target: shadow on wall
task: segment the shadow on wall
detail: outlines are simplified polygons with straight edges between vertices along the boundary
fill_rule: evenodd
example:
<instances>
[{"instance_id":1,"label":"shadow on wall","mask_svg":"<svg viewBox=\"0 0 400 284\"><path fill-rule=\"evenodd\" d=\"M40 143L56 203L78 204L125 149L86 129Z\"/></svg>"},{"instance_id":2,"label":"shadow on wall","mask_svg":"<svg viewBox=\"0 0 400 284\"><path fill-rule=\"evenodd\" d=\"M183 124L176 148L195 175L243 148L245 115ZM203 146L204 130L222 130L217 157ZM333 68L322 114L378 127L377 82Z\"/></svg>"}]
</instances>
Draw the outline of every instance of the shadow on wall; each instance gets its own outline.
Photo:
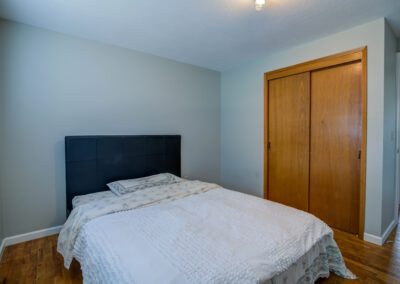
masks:
<instances>
[{"instance_id":1,"label":"shadow on wall","mask_svg":"<svg viewBox=\"0 0 400 284\"><path fill-rule=\"evenodd\" d=\"M66 218L66 202L61 202L66 200L65 167L65 144L64 140L56 142L54 149L54 156L55 180L54 186L57 190L54 202L57 204L57 208L63 208L56 211L56 216L54 222L55 224L58 220L62 220Z\"/></svg>"},{"instance_id":2,"label":"shadow on wall","mask_svg":"<svg viewBox=\"0 0 400 284\"><path fill-rule=\"evenodd\" d=\"M2 148L3 138L5 134L4 128L5 114L5 97L4 97L6 85L6 61L4 49L6 48L7 35L4 29L2 29L1 20L0 23L0 245L4 237L3 230L3 197L2 193L4 184L2 183L1 174L3 171L5 161L2 152Z\"/></svg>"}]
</instances>

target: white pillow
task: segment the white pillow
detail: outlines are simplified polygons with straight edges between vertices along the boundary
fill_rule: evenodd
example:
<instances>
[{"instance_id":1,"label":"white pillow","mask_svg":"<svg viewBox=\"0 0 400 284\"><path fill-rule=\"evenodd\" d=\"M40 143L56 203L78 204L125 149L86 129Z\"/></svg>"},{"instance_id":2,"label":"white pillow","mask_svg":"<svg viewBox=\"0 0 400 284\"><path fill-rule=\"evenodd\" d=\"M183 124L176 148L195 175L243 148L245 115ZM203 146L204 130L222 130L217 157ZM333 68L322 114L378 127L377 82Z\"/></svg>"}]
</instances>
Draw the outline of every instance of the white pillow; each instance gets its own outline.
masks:
<instances>
[{"instance_id":1,"label":"white pillow","mask_svg":"<svg viewBox=\"0 0 400 284\"><path fill-rule=\"evenodd\" d=\"M156 186L165 185L176 183L183 181L184 180L172 174L168 173L159 174L140 178L133 179L123 180L112 182L107 184L111 191L117 195L120 196L124 194L133 192Z\"/></svg>"}]
</instances>

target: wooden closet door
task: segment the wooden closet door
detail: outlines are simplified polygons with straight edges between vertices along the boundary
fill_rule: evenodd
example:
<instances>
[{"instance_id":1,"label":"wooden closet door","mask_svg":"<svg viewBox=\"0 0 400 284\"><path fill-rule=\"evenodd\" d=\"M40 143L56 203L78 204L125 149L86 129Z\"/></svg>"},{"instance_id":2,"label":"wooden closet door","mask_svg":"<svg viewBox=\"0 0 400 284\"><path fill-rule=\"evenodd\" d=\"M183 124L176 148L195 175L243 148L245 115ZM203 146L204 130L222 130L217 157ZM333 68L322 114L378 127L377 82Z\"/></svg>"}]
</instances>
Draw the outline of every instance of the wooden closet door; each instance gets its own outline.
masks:
<instances>
[{"instance_id":1,"label":"wooden closet door","mask_svg":"<svg viewBox=\"0 0 400 284\"><path fill-rule=\"evenodd\" d=\"M344 230L355 234L358 232L359 218L360 168L361 130L362 119L361 112L361 86L362 64L358 62L311 72L311 117L310 172L310 212L320 218L332 227Z\"/></svg>"},{"instance_id":2,"label":"wooden closet door","mask_svg":"<svg viewBox=\"0 0 400 284\"><path fill-rule=\"evenodd\" d=\"M309 171L309 149L310 107L310 75L309 72L276 79L269 81L268 100L268 138L269 144L268 151L268 199L303 210L308 211Z\"/></svg>"}]
</instances>

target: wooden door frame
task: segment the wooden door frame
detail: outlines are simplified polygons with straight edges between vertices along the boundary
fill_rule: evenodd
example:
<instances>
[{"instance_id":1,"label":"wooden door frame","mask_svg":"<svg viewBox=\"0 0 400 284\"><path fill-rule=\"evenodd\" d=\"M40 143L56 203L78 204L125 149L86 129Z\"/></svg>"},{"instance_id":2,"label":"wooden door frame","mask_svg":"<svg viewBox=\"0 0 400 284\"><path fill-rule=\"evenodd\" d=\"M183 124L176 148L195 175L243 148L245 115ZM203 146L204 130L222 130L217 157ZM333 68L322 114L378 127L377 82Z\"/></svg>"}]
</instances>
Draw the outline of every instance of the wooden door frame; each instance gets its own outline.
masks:
<instances>
[{"instance_id":1,"label":"wooden door frame","mask_svg":"<svg viewBox=\"0 0 400 284\"><path fill-rule=\"evenodd\" d=\"M367 140L367 47L359 48L325 57L269 72L264 73L264 198L268 199L268 143L269 139L268 134L268 98L269 81L275 79L306 72L310 72L321 69L354 62L361 62L362 66L361 87L361 108L362 122L361 145L360 183L359 210L359 220L358 237L364 240L365 208L366 176L366 156L367 150L366 146Z\"/></svg>"}]
</instances>

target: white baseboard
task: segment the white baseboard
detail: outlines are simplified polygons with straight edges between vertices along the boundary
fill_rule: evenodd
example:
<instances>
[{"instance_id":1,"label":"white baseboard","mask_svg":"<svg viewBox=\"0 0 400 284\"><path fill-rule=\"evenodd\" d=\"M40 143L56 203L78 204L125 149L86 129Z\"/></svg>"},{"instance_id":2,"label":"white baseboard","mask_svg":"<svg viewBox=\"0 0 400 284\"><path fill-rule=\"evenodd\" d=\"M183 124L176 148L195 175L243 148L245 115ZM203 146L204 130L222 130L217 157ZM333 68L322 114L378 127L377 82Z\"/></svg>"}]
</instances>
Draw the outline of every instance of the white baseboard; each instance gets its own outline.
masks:
<instances>
[{"instance_id":1,"label":"white baseboard","mask_svg":"<svg viewBox=\"0 0 400 284\"><path fill-rule=\"evenodd\" d=\"M364 233L364 240L368 242L376 244L382 246L386 241L389 236L395 227L396 227L397 223L394 219L389 225L385 231L382 235L383 236L377 236L372 234L366 233Z\"/></svg>"},{"instance_id":2,"label":"white baseboard","mask_svg":"<svg viewBox=\"0 0 400 284\"><path fill-rule=\"evenodd\" d=\"M398 224L398 220L393 220L389 225L382 236L382 242L383 240L382 244L384 244L392 232L396 227Z\"/></svg>"},{"instance_id":3,"label":"white baseboard","mask_svg":"<svg viewBox=\"0 0 400 284\"><path fill-rule=\"evenodd\" d=\"M382 243L382 238L380 236L372 235L374 234L364 233L364 241L368 242L378 245L380 245L381 247Z\"/></svg>"},{"instance_id":4,"label":"white baseboard","mask_svg":"<svg viewBox=\"0 0 400 284\"><path fill-rule=\"evenodd\" d=\"M62 226L55 226L57 227L53 227L36 231L31 232L14 236L8 237L3 240L1 248L4 249L5 247L20 243L45 237L57 234L61 231Z\"/></svg>"},{"instance_id":5,"label":"white baseboard","mask_svg":"<svg viewBox=\"0 0 400 284\"><path fill-rule=\"evenodd\" d=\"M2 257L5 247L5 243L4 239L3 239L0 245L0 259L1 261Z\"/></svg>"}]
</instances>

